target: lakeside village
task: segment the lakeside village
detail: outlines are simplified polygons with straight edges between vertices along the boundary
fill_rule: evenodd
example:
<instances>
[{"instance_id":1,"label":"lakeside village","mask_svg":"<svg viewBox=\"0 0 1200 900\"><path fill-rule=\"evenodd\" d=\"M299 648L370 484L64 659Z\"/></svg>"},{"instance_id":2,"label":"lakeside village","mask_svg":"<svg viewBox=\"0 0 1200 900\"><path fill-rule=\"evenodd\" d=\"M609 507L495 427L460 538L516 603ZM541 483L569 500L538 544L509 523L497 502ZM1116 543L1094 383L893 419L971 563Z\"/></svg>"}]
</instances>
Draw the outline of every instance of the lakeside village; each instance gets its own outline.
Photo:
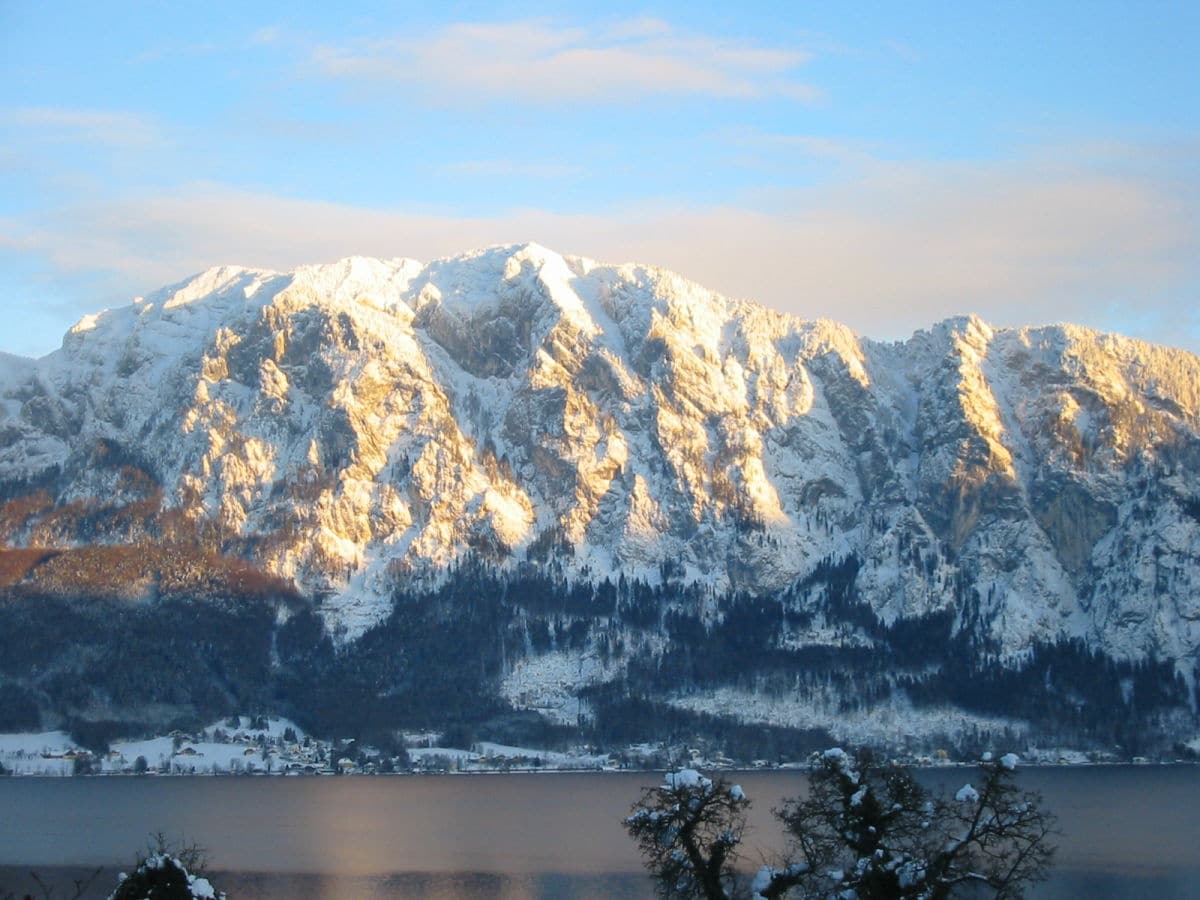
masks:
<instances>
[{"instance_id":1,"label":"lakeside village","mask_svg":"<svg viewBox=\"0 0 1200 900\"><path fill-rule=\"evenodd\" d=\"M465 740L451 732L415 732L402 734L400 743L386 751L354 740L332 741L311 737L287 719L242 716L232 717L194 733L176 732L145 740L113 741L105 748L86 748L61 731L0 735L0 774L23 776L118 775L241 775L306 776L453 773L668 770L685 766L709 770L797 768L807 765L807 759L738 761L700 748L651 744L632 745L618 752L602 753L585 746L562 752L540 750ZM1022 755L1026 763L1049 765L1111 764L1125 761L1110 753L1031 749ZM966 764L941 751L898 760L907 765L930 766ZM470 743L470 749L455 748L454 743ZM1135 757L1133 763L1148 763L1147 759Z\"/></svg>"}]
</instances>

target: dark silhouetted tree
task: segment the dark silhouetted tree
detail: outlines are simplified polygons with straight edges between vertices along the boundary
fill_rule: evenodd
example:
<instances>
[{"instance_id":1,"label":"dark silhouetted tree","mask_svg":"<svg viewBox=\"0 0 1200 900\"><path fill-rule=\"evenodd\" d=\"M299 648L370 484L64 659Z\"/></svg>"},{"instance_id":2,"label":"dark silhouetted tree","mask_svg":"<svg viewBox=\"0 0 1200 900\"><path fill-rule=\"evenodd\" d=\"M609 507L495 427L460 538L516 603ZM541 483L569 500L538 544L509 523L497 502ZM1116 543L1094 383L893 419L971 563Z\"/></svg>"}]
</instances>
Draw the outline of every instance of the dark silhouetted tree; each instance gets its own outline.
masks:
<instances>
[{"instance_id":1,"label":"dark silhouetted tree","mask_svg":"<svg viewBox=\"0 0 1200 900\"><path fill-rule=\"evenodd\" d=\"M625 827L638 844L646 865L655 879L657 894L664 898L703 898L707 900L727 900L732 897L735 883L734 865L745 826L745 813L749 803L740 787L720 779L713 781L690 769L666 775L664 784L646 790L625 821Z\"/></svg>"},{"instance_id":2,"label":"dark silhouetted tree","mask_svg":"<svg viewBox=\"0 0 1200 900\"><path fill-rule=\"evenodd\" d=\"M1019 791L1014 782L1017 759L1012 753L996 760L988 756L980 763L979 788L966 784L952 798L934 797L916 781L906 767L877 763L869 751L861 750L852 755L835 748L817 756L812 763L809 796L787 802L777 813L790 836L795 861L787 871L762 870L754 882L754 893L763 898L794 896L813 897L850 892L860 900L880 898L948 898L965 892L973 897L1020 898L1028 886L1044 878L1055 850L1050 841L1056 819L1042 808L1039 794Z\"/></svg>"},{"instance_id":3,"label":"dark silhouetted tree","mask_svg":"<svg viewBox=\"0 0 1200 900\"><path fill-rule=\"evenodd\" d=\"M752 899L853 897L857 900L939 900L959 896L1014 900L1023 896L1026 888L1044 878L1053 857L1054 816L1043 809L1040 794L1020 791L1015 783L1017 756L1010 754L995 760L988 754L980 764L978 786L966 784L951 798L931 795L904 766L877 763L869 751L832 749L813 756L808 796L787 801L777 813L792 843L787 864L762 867L749 888ZM656 880L660 896L729 900L736 895L733 868L749 802L739 789L687 770L667 777L665 785L647 791L625 823Z\"/></svg>"}]
</instances>

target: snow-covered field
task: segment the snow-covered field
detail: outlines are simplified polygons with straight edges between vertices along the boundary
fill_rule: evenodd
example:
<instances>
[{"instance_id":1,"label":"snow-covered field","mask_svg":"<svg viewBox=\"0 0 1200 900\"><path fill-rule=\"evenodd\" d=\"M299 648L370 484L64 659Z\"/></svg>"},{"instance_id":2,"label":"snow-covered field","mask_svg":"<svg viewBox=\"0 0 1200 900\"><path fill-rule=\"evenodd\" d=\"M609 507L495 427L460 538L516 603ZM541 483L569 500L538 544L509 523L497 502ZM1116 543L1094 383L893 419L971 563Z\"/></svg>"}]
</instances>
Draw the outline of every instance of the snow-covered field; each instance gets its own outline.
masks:
<instances>
[{"instance_id":1,"label":"snow-covered field","mask_svg":"<svg viewBox=\"0 0 1200 900\"><path fill-rule=\"evenodd\" d=\"M379 760L379 753L366 747L358 762L337 754L334 744L307 737L298 726L286 719L268 719L263 728L252 728L250 718L242 716L235 727L230 720L214 723L195 735L176 734L145 739L113 741L104 756L94 757L61 731L0 735L0 766L17 776L72 776L78 767L97 774L125 774L143 771L160 774L230 774L249 773L282 774L289 771L329 772L335 767L348 774L372 771L367 762ZM557 770L600 769L609 764L609 757L586 752L570 753L482 742L469 749L436 746L412 747L407 750L412 770L479 772L503 770ZM438 735L434 731L418 736L433 743Z\"/></svg>"},{"instance_id":2,"label":"snow-covered field","mask_svg":"<svg viewBox=\"0 0 1200 900\"><path fill-rule=\"evenodd\" d=\"M66 733L58 731L36 733L0 734L0 765L15 775L69 775L73 773L75 762L74 756L65 757L78 749Z\"/></svg>"},{"instance_id":3,"label":"snow-covered field","mask_svg":"<svg viewBox=\"0 0 1200 900\"><path fill-rule=\"evenodd\" d=\"M16 775L71 775L84 759L91 773L116 774L136 771L139 758L145 759L145 771L178 774L216 774L276 770L305 752L297 745L284 742L284 734L290 729L301 742L304 732L288 719L276 718L265 720L265 728L252 729L250 717L241 717L235 727L230 720L213 723L195 735L162 736L146 739L112 741L107 754L95 758L73 741L67 733L59 731L35 733L0 734L0 766Z\"/></svg>"}]
</instances>

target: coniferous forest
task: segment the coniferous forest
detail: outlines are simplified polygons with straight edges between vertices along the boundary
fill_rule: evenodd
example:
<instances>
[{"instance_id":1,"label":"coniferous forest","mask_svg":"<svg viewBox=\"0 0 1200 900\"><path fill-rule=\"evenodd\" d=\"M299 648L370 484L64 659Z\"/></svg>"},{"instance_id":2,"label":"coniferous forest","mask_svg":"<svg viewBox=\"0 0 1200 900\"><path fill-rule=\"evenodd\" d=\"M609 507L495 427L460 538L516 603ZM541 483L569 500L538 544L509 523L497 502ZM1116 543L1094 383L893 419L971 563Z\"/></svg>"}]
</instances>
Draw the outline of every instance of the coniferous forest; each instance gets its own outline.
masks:
<instances>
[{"instance_id":1,"label":"coniferous forest","mask_svg":"<svg viewBox=\"0 0 1200 900\"><path fill-rule=\"evenodd\" d=\"M388 618L350 642L328 632L317 600L265 583L235 594L229 584L163 593L150 600L40 594L10 587L0 599L0 732L62 727L90 746L120 735L192 726L238 712L285 714L316 734L376 738L401 728L456 728L462 735L544 745L583 743L612 748L643 741L704 742L738 760L794 758L830 741L825 729L748 721L688 710L677 698L728 687L767 699L832 698L847 715L901 698L914 709L951 707L991 721L1012 721L1010 735L983 730L947 735L937 744L968 755L992 740L1020 736L1050 746L1108 750L1124 756L1168 751L1190 716L1188 686L1173 665L1117 661L1076 641L1033 645L1021 659L1002 659L959 626L972 610L971 600L925 617L884 623L854 595L855 559L825 560L808 578L775 595L715 594L703 587L607 578L597 583L568 582L551 564L502 571L475 557L458 564L438 587L397 591ZM611 675L579 689L582 713L572 722L556 721L510 705L500 683L516 661L553 652L588 654ZM837 640L804 644L786 638L815 624Z\"/></svg>"}]
</instances>

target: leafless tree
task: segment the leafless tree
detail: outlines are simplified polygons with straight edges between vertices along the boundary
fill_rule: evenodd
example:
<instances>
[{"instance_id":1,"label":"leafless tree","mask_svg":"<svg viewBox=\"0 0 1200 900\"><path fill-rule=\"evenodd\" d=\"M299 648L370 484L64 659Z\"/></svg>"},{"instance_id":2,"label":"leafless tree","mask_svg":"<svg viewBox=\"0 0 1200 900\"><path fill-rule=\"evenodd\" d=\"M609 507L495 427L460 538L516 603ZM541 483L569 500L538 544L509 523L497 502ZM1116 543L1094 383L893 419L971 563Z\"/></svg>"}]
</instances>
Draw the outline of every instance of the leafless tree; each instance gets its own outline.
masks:
<instances>
[{"instance_id":1,"label":"leafless tree","mask_svg":"<svg viewBox=\"0 0 1200 900\"><path fill-rule=\"evenodd\" d=\"M29 877L37 886L42 900L79 900L96 880L104 869L97 868L84 877L73 879L70 887L63 887L61 894L58 887L43 880L37 872L30 872ZM17 900L17 895L12 892L0 893L0 900ZM34 895L26 892L19 900L35 900Z\"/></svg>"}]
</instances>

